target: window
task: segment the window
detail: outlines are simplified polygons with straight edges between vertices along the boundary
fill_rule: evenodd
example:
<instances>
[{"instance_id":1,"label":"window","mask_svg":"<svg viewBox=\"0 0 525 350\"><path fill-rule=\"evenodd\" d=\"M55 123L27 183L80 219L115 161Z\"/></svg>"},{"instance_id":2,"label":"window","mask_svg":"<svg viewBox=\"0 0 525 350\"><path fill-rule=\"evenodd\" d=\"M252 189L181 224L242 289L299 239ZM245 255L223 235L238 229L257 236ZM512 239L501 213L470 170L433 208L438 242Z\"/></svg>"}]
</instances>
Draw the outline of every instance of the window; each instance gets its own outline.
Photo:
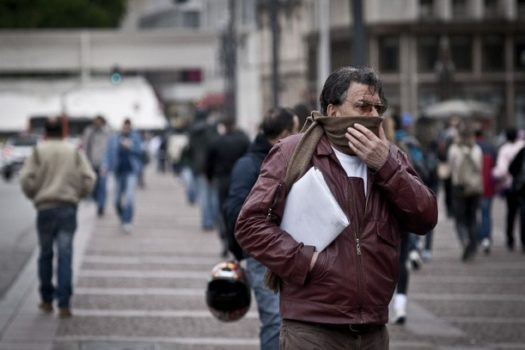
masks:
<instances>
[{"instance_id":1,"label":"window","mask_svg":"<svg viewBox=\"0 0 525 350\"><path fill-rule=\"evenodd\" d=\"M499 0L484 0L484 17L487 18L497 18L501 17L502 14L499 2Z\"/></svg>"},{"instance_id":2,"label":"window","mask_svg":"<svg viewBox=\"0 0 525 350\"><path fill-rule=\"evenodd\" d=\"M437 36L426 36L418 38L418 72L433 72L438 58L439 46L439 41Z\"/></svg>"},{"instance_id":3,"label":"window","mask_svg":"<svg viewBox=\"0 0 525 350\"><path fill-rule=\"evenodd\" d=\"M514 65L516 70L525 71L525 37L520 37L516 39L514 47Z\"/></svg>"},{"instance_id":4,"label":"window","mask_svg":"<svg viewBox=\"0 0 525 350\"><path fill-rule=\"evenodd\" d=\"M490 72L499 71L503 71L505 66L504 63L505 62L504 57L504 37L497 35L490 35L482 38L482 67L483 71Z\"/></svg>"},{"instance_id":5,"label":"window","mask_svg":"<svg viewBox=\"0 0 525 350\"><path fill-rule=\"evenodd\" d=\"M518 0L517 3L517 14L518 18L525 18L525 0Z\"/></svg>"},{"instance_id":6,"label":"window","mask_svg":"<svg viewBox=\"0 0 525 350\"><path fill-rule=\"evenodd\" d=\"M399 72L399 37L393 36L385 36L379 38L379 66L381 72Z\"/></svg>"},{"instance_id":7,"label":"window","mask_svg":"<svg viewBox=\"0 0 525 350\"><path fill-rule=\"evenodd\" d=\"M433 18L435 17L434 8L434 1L432 0L420 0L419 3L419 14L420 18L425 19Z\"/></svg>"},{"instance_id":8,"label":"window","mask_svg":"<svg viewBox=\"0 0 525 350\"><path fill-rule=\"evenodd\" d=\"M454 64L455 70L459 72L468 72L472 71L473 53L473 38L468 36L451 36L450 39L450 45L451 57Z\"/></svg>"},{"instance_id":9,"label":"window","mask_svg":"<svg viewBox=\"0 0 525 350\"><path fill-rule=\"evenodd\" d=\"M468 16L467 9L467 1L465 0L452 0L452 18L457 19L463 19L467 17Z\"/></svg>"},{"instance_id":10,"label":"window","mask_svg":"<svg viewBox=\"0 0 525 350\"><path fill-rule=\"evenodd\" d=\"M199 28L200 22L200 13L197 11L192 11L187 11L181 12L182 18L179 19L178 27L189 28Z\"/></svg>"}]
</instances>

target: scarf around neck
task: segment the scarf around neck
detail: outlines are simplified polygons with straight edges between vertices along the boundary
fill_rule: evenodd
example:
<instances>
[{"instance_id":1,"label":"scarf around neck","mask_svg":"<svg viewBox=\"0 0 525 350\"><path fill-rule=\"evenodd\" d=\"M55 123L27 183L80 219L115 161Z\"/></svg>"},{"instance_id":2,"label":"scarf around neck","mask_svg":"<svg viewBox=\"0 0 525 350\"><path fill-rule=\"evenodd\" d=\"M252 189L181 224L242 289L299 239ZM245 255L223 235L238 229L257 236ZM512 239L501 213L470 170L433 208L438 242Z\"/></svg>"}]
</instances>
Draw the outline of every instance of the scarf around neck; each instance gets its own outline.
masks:
<instances>
[{"instance_id":1,"label":"scarf around neck","mask_svg":"<svg viewBox=\"0 0 525 350\"><path fill-rule=\"evenodd\" d=\"M379 131L379 126L382 120L380 117L331 117L323 116L318 112L314 111L308 118L301 131L304 133L290 160L290 165L287 169L285 183L287 190L308 170L311 158L319 141L323 134L326 134L331 144L338 150L349 155L355 155L348 145L348 141L345 136L347 129L357 123L361 124L369 129L377 135Z\"/></svg>"}]
</instances>

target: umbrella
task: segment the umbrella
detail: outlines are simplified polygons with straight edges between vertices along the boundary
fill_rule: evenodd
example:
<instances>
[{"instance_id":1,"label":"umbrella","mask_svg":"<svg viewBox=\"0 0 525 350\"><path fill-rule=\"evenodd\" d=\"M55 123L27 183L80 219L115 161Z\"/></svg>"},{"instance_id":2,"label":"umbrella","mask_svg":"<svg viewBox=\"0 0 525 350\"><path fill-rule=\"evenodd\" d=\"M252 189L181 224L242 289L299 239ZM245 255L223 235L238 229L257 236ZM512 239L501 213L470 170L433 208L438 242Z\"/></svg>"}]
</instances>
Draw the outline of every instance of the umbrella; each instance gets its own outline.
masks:
<instances>
[{"instance_id":1,"label":"umbrella","mask_svg":"<svg viewBox=\"0 0 525 350\"><path fill-rule=\"evenodd\" d=\"M424 109L423 115L430 118L440 119L455 116L466 118L471 117L481 117L490 118L495 116L495 108L489 104L472 100L466 100L454 99L452 100L448 100L431 105Z\"/></svg>"}]
</instances>

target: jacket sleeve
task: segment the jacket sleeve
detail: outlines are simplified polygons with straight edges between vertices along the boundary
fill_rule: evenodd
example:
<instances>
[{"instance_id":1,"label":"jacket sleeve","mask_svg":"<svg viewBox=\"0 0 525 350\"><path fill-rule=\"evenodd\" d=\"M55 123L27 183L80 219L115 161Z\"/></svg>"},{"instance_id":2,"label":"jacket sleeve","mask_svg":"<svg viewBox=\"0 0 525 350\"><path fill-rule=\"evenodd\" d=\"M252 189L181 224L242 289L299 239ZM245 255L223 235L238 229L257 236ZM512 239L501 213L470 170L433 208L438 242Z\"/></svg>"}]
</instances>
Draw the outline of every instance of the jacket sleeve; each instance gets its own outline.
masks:
<instances>
[{"instance_id":1,"label":"jacket sleeve","mask_svg":"<svg viewBox=\"0 0 525 350\"><path fill-rule=\"evenodd\" d=\"M35 154L35 150L34 150L25 161L20 173L20 181L22 190L28 199L33 199L36 194L37 190L37 179L38 163Z\"/></svg>"},{"instance_id":2,"label":"jacket sleeve","mask_svg":"<svg viewBox=\"0 0 525 350\"><path fill-rule=\"evenodd\" d=\"M394 210L402 229L418 234L425 234L434 228L437 223L438 213L436 196L423 182L411 166L406 155L398 148L392 145L390 149L389 157L385 163L375 174L375 180L374 185L377 186L387 201L391 203L392 210Z\"/></svg>"},{"instance_id":3,"label":"jacket sleeve","mask_svg":"<svg viewBox=\"0 0 525 350\"><path fill-rule=\"evenodd\" d=\"M229 249L239 261L243 258L243 254L242 250L235 239L234 234L235 224L242 206L250 191L258 177L258 169L251 158L244 156L238 160L235 164L231 174L228 195L222 207L225 219L226 233Z\"/></svg>"},{"instance_id":4,"label":"jacket sleeve","mask_svg":"<svg viewBox=\"0 0 525 350\"><path fill-rule=\"evenodd\" d=\"M314 247L305 245L296 241L286 232L279 228L279 224L283 212L286 196L283 183L288 162L283 156L280 142L270 152L263 163L260 175L242 207L236 224L235 235L240 246L252 256L279 276L286 282L304 286L309 269L310 262L314 251Z\"/></svg>"},{"instance_id":5,"label":"jacket sleeve","mask_svg":"<svg viewBox=\"0 0 525 350\"><path fill-rule=\"evenodd\" d=\"M79 163L80 178L79 197L81 198L85 197L90 194L93 189L96 179L96 175L85 154L81 151L77 150L79 156L80 164Z\"/></svg>"}]
</instances>

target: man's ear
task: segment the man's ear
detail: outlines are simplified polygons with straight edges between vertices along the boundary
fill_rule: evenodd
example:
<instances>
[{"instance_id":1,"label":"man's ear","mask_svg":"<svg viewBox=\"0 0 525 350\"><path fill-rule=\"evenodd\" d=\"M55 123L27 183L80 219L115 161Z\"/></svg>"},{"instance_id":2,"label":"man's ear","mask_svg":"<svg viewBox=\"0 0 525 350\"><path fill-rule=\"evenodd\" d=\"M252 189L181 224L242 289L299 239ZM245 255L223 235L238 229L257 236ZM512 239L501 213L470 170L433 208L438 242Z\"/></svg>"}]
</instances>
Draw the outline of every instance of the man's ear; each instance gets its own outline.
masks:
<instances>
[{"instance_id":1,"label":"man's ear","mask_svg":"<svg viewBox=\"0 0 525 350\"><path fill-rule=\"evenodd\" d=\"M336 106L332 104L329 104L327 107L327 116L332 117L333 117L337 116L338 112L338 110Z\"/></svg>"}]
</instances>

